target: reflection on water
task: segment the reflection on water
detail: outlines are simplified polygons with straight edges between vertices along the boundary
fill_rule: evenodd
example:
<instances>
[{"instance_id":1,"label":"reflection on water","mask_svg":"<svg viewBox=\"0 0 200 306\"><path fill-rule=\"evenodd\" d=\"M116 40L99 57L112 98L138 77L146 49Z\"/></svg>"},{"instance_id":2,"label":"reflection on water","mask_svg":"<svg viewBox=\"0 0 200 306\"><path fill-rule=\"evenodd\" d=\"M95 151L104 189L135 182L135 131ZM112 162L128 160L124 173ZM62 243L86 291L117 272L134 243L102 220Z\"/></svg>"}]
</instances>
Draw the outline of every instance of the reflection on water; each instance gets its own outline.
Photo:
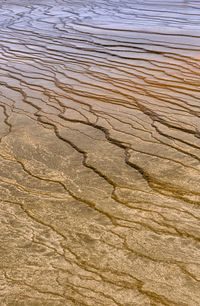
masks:
<instances>
[{"instance_id":1,"label":"reflection on water","mask_svg":"<svg viewBox=\"0 0 200 306\"><path fill-rule=\"evenodd\" d=\"M199 105L200 63L200 1L163 0L104 1L24 0L10 0L1 2L0 11L0 138L0 158L1 258L1 305L126 305L200 305L200 262L199 258L200 238L199 204L200 200L200 150L200 109Z\"/></svg>"}]
</instances>

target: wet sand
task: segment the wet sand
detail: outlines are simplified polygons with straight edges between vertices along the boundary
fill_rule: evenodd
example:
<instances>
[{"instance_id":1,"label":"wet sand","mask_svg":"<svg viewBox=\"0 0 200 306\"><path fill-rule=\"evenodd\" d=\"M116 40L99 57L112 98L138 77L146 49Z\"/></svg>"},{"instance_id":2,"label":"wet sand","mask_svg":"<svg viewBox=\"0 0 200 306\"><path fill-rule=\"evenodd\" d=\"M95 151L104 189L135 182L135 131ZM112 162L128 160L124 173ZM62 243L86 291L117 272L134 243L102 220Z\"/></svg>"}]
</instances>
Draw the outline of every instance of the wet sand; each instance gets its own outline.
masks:
<instances>
[{"instance_id":1,"label":"wet sand","mask_svg":"<svg viewBox=\"0 0 200 306\"><path fill-rule=\"evenodd\" d=\"M200 1L163 0L123 1L3 0L0 7L0 203L1 214L0 287L0 305L36 305L69 306L73 305L134 306L159 305L200 306L200 105Z\"/></svg>"}]
</instances>

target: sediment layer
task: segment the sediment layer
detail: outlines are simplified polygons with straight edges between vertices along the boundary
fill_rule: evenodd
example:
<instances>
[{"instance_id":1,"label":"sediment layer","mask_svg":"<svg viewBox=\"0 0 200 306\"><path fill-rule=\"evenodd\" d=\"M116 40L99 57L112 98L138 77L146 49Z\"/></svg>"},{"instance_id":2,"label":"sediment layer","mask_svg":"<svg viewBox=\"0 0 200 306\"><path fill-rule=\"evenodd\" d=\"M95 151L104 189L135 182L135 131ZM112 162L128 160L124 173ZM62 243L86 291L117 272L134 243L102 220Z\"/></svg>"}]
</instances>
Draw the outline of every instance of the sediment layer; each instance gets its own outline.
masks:
<instances>
[{"instance_id":1,"label":"sediment layer","mask_svg":"<svg viewBox=\"0 0 200 306\"><path fill-rule=\"evenodd\" d=\"M200 64L199 1L53 1L13 1L9 0L1 2L0 13L0 176L1 241L0 261L1 265L0 294L1 305L89 305L120 306L145 305L200 305L200 191L200 137L199 104Z\"/></svg>"}]
</instances>

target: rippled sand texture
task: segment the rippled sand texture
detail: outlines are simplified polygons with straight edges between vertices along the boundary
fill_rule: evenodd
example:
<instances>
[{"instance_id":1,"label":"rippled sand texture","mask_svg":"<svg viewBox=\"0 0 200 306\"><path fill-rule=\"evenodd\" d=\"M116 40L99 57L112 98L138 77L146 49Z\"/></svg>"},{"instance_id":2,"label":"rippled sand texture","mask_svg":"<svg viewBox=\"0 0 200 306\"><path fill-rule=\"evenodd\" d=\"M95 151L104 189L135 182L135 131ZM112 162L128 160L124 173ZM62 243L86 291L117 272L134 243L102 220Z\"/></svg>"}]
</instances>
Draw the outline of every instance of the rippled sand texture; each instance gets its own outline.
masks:
<instances>
[{"instance_id":1,"label":"rippled sand texture","mask_svg":"<svg viewBox=\"0 0 200 306\"><path fill-rule=\"evenodd\" d=\"M187 306L200 305L200 119L200 1L149 0L143 1L93 1L9 0L1 1L0 16L0 205L1 212L0 287L0 305L53 305L84 305L123 306L170 305Z\"/></svg>"}]
</instances>

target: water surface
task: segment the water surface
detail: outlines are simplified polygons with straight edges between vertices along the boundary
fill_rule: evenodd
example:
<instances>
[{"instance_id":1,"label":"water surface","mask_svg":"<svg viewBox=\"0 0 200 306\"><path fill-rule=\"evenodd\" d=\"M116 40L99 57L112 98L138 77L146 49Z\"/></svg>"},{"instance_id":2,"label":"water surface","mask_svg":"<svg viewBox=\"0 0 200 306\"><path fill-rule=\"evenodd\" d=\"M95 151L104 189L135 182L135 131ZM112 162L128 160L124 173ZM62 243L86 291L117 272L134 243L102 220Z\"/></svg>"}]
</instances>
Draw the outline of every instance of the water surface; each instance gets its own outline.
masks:
<instances>
[{"instance_id":1,"label":"water surface","mask_svg":"<svg viewBox=\"0 0 200 306\"><path fill-rule=\"evenodd\" d=\"M8 0L0 2L0 150L1 268L1 305L68 305L140 306L153 305L200 305L200 261L199 257L200 241L200 101L200 5L199 1L163 0L83 1L45 0Z\"/></svg>"}]
</instances>

